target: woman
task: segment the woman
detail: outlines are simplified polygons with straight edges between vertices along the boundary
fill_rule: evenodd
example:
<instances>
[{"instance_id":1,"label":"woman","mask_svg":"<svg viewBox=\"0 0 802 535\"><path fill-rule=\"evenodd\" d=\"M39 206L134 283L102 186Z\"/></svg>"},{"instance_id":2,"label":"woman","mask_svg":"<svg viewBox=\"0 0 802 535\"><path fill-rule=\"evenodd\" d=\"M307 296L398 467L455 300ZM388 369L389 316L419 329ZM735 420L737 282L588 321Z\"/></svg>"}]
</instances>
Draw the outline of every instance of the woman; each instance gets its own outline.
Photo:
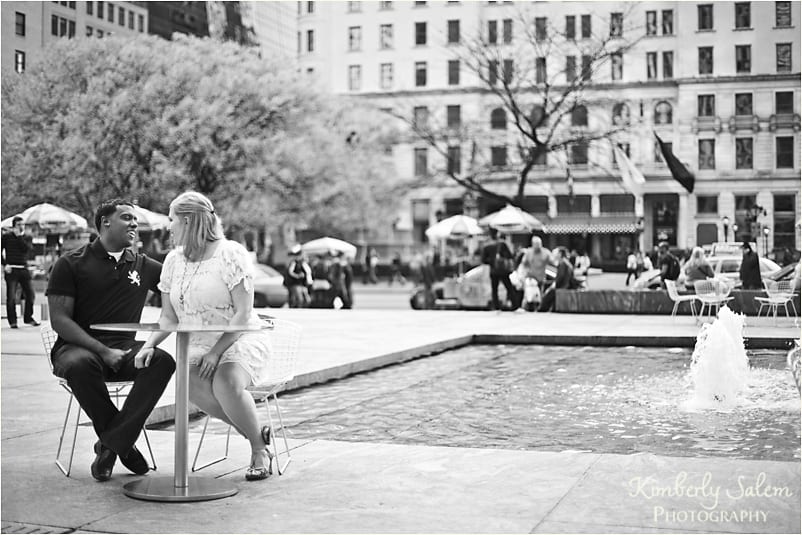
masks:
<instances>
[{"instance_id":1,"label":"woman","mask_svg":"<svg viewBox=\"0 0 802 535\"><path fill-rule=\"evenodd\" d=\"M695 281L704 280L715 277L711 266L704 256L704 252L702 248L697 246L693 248L689 259L685 266L685 285L686 289L693 290Z\"/></svg>"},{"instance_id":2,"label":"woman","mask_svg":"<svg viewBox=\"0 0 802 535\"><path fill-rule=\"evenodd\" d=\"M160 321L194 324L219 324L242 325L259 321L253 310L253 272L252 261L244 247L224 238L221 224L209 199L197 192L187 192L178 196L170 205L171 234L177 247L166 256L159 287L163 294L163 305ZM246 387L264 381L265 365L271 352L269 334L265 331L240 333L199 333L191 335L188 353L190 368L189 396L191 401L208 414L231 425L251 443L250 466L246 472L246 480L260 480L268 477L271 455L266 448L270 441L270 430L268 426L260 427L254 402ZM152 356L154 347L167 337L167 333L154 333L136 356L137 367L143 367Z\"/></svg>"}]
</instances>

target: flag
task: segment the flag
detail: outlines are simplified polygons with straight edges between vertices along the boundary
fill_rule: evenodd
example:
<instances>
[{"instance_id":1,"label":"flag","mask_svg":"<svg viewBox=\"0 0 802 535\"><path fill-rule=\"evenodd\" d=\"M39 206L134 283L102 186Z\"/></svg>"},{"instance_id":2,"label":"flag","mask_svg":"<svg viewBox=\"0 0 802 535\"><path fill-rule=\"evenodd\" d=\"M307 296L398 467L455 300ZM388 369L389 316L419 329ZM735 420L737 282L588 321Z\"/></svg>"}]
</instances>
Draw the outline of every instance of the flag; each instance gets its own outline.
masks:
<instances>
[{"instance_id":1,"label":"flag","mask_svg":"<svg viewBox=\"0 0 802 535\"><path fill-rule=\"evenodd\" d=\"M657 140L664 159L674 179L682 185L689 193L693 192L695 180L695 176L685 167L655 132L653 132Z\"/></svg>"},{"instance_id":2,"label":"flag","mask_svg":"<svg viewBox=\"0 0 802 535\"><path fill-rule=\"evenodd\" d=\"M636 196L642 195L642 185L646 183L643 175L627 156L625 152L618 146L614 144L613 148L618 165L621 172L621 179L626 189Z\"/></svg>"}]
</instances>

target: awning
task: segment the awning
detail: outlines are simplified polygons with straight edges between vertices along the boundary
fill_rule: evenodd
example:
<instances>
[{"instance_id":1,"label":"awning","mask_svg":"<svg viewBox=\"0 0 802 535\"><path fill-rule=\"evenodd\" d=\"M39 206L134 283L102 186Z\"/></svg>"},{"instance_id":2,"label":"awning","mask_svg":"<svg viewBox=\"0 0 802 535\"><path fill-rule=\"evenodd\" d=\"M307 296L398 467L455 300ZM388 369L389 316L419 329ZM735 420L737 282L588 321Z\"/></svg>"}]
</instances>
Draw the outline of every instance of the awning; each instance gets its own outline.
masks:
<instances>
[{"instance_id":1,"label":"awning","mask_svg":"<svg viewBox=\"0 0 802 535\"><path fill-rule=\"evenodd\" d=\"M569 217L557 217L544 222L543 232L547 234L634 234L639 232L642 228L638 226L638 218L631 216Z\"/></svg>"}]
</instances>

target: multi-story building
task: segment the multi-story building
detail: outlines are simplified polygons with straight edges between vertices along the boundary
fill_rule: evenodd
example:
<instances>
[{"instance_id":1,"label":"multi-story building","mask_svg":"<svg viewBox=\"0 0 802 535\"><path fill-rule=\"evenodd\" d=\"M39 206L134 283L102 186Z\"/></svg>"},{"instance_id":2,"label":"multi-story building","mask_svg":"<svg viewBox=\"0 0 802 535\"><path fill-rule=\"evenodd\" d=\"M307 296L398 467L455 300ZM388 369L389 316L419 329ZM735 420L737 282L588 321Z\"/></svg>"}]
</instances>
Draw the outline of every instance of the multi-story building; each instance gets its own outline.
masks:
<instances>
[{"instance_id":1,"label":"multi-story building","mask_svg":"<svg viewBox=\"0 0 802 535\"><path fill-rule=\"evenodd\" d=\"M487 43L497 43L501 54L519 54L546 27L577 44L577 56L560 55L557 51L530 60L542 70L534 84L548 80L558 86L582 67L582 43L617 32L632 45L593 75L586 97L588 128L612 124L626 127L614 137L646 179L641 192L632 193L623 187L609 140L592 141L582 152L569 147L570 180L566 180L565 157L552 153L535 167L525 190L524 206L544 223L546 244L586 249L598 266L622 262L628 248L650 249L663 238L680 248L759 235L760 250L800 249L800 168L800 2L531 2L407 1L334 2L297 2L298 24L296 43L300 70L330 92L357 96L394 113L484 126L485 136L472 146L456 145L448 159L409 132L392 150L400 175L428 177L430 185L414 189L403 202L392 229L374 229L370 242L385 242L403 252L425 246L424 230L440 218L464 212L478 217L501 207L499 203L468 193L442 173L449 164L465 168L477 154L493 165L485 180L497 191L513 197L518 181L513 128L495 114L500 101L466 64L465 41L478 35ZM673 179L659 152L655 132L696 177L692 194ZM519 99L530 105L525 87Z\"/></svg>"},{"instance_id":2,"label":"multi-story building","mask_svg":"<svg viewBox=\"0 0 802 535\"><path fill-rule=\"evenodd\" d=\"M30 1L1 2L0 7L2 26L0 49L2 56L0 63L3 69L12 69L18 72L23 72L27 63L51 42L59 38L90 37L100 37L113 34L135 34L148 32L148 13L142 2L66 1L52 2Z\"/></svg>"},{"instance_id":3,"label":"multi-story building","mask_svg":"<svg viewBox=\"0 0 802 535\"><path fill-rule=\"evenodd\" d=\"M295 42L298 20L296 13L296 6L295 2L269 1L251 1L239 3L243 5L243 23L253 29L255 43L260 49L263 55L272 55L292 61L296 58Z\"/></svg>"}]
</instances>

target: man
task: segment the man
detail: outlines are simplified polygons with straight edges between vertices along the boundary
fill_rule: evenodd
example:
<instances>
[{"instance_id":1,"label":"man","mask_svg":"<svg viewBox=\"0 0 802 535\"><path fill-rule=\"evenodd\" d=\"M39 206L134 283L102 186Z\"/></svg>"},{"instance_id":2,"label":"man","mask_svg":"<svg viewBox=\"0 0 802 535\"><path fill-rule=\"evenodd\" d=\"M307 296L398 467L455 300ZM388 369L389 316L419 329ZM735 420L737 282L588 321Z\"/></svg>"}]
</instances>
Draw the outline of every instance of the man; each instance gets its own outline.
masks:
<instances>
[{"instance_id":1,"label":"man","mask_svg":"<svg viewBox=\"0 0 802 535\"><path fill-rule=\"evenodd\" d=\"M557 271L555 279L549 287L543 294L541 302L538 311L545 312L553 310L556 300L556 289L575 289L577 286L573 275L574 270L568 259L568 249L562 246L555 249L555 253L557 264Z\"/></svg>"},{"instance_id":2,"label":"man","mask_svg":"<svg viewBox=\"0 0 802 535\"><path fill-rule=\"evenodd\" d=\"M135 253L129 248L137 237L137 218L133 204L116 198L101 204L95 214L94 223L100 235L94 241L61 257L54 265L47 290L52 326L59 335L51 355L55 375L65 379L80 405L92 422L99 440L93 445L96 456L91 466L92 477L101 482L110 479L117 456L131 472L142 475L148 471L148 464L134 444L145 422L167 385L175 369L175 364L169 354L157 348L145 368L135 369L134 357L145 342L134 340L135 333L127 333L92 330L89 325L99 323L138 322L149 290L156 291L161 272L161 264L143 254ZM132 381L134 385L119 411L110 398L105 381Z\"/></svg>"},{"instance_id":3,"label":"man","mask_svg":"<svg viewBox=\"0 0 802 535\"><path fill-rule=\"evenodd\" d=\"M749 242L744 241L742 247L742 261L738 271L742 282L742 288L746 290L760 290L762 287L761 275L758 255L753 251Z\"/></svg>"},{"instance_id":4,"label":"man","mask_svg":"<svg viewBox=\"0 0 802 535\"><path fill-rule=\"evenodd\" d=\"M665 281L668 280L676 281L680 273L680 264L678 259L670 252L668 243L664 241L660 242L658 247L659 255L658 267L660 270L660 277L664 287L665 285Z\"/></svg>"},{"instance_id":5,"label":"man","mask_svg":"<svg viewBox=\"0 0 802 535\"><path fill-rule=\"evenodd\" d=\"M297 244L290 249L289 253L291 259L286 271L285 282L289 290L289 294L290 300L289 304L291 308L303 308L308 307L311 301L309 292L309 288L312 284L312 272L311 268L303 256L301 245Z\"/></svg>"},{"instance_id":6,"label":"man","mask_svg":"<svg viewBox=\"0 0 802 535\"><path fill-rule=\"evenodd\" d=\"M499 281L503 284L507 292L507 298L516 306L516 291L513 287L511 282L509 276L513 268L513 255L506 243L498 237L497 229L490 228L490 235L491 240L482 250L482 263L489 265L490 269L491 293L493 308L498 311L502 311L502 306L499 301L498 290Z\"/></svg>"},{"instance_id":7,"label":"man","mask_svg":"<svg viewBox=\"0 0 802 535\"><path fill-rule=\"evenodd\" d=\"M24 236L25 230L25 225L22 217L17 216L12 219L13 229L11 233L3 234L0 247L2 251L2 262L7 290L6 306L7 310L7 319L12 330L18 328L16 310L16 298L17 284L21 287L24 301L23 316L23 323L34 326L40 325L33 317L33 308L35 296L31 283L31 276L27 266L27 259L30 247Z\"/></svg>"}]
</instances>

